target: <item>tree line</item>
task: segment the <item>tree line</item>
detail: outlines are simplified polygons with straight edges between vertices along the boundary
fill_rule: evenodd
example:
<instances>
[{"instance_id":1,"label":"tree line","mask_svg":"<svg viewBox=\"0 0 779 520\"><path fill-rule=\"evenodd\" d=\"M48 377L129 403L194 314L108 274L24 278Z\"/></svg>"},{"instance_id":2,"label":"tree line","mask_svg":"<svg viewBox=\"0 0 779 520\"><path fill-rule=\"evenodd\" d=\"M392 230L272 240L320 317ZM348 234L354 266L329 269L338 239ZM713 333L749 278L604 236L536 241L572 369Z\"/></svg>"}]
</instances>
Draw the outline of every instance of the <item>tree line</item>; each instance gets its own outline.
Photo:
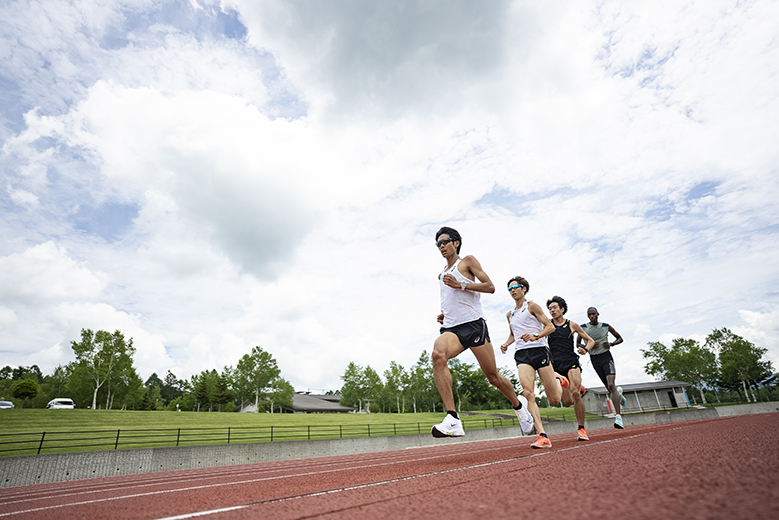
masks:
<instances>
[{"instance_id":1,"label":"tree line","mask_svg":"<svg viewBox=\"0 0 779 520\"><path fill-rule=\"evenodd\" d=\"M777 378L770 361L763 358L768 349L758 347L726 328L713 330L706 338L703 344L693 339L675 338L669 346L659 342L648 342L648 348L640 350L648 363L643 367L646 372L661 379L683 381L692 383L692 399L697 394L703 404L715 401L719 402L736 400L756 403L762 389L765 400L779 400L779 391L776 386Z\"/></svg>"},{"instance_id":2,"label":"tree line","mask_svg":"<svg viewBox=\"0 0 779 520\"><path fill-rule=\"evenodd\" d=\"M43 375L37 365L15 367L6 366L0 370L0 399L15 401L16 406L42 408L52 399L59 397L70 397L79 408L104 409L208 411L233 411L245 404L253 404L258 412L288 410L292 405L293 386L284 379L273 356L258 346L239 359L235 367L227 366L220 371L207 370L192 376L189 380L179 379L169 370L162 380L155 372L144 382L138 374L133 362L135 351L132 338L126 339L121 331L111 332L82 329L80 341L72 341L71 346L76 358L74 362L59 366L49 375Z\"/></svg>"},{"instance_id":3,"label":"tree line","mask_svg":"<svg viewBox=\"0 0 779 520\"><path fill-rule=\"evenodd\" d=\"M442 411L442 403L434 381L431 356L427 351L423 351L415 365L407 369L393 361L388 369L383 372L384 379L370 366L362 367L351 361L341 377L343 384L341 390L341 404L353 407L359 411L395 413ZM497 388L490 385L478 366L465 363L455 357L448 362L453 381L453 390L458 409L463 411L489 409L489 410L510 408L510 403ZM512 371L500 366L499 371L511 381L516 390L520 388L516 375Z\"/></svg>"}]
</instances>

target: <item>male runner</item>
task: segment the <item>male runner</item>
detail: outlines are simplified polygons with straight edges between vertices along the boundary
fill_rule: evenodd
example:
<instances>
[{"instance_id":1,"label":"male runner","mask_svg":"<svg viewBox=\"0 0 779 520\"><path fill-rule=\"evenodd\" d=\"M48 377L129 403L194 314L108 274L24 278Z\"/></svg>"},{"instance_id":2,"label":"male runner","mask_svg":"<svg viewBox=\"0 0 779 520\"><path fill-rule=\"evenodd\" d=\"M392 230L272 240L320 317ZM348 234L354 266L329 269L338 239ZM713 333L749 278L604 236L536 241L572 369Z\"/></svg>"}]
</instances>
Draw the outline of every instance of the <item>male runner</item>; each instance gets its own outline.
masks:
<instances>
[{"instance_id":1,"label":"male runner","mask_svg":"<svg viewBox=\"0 0 779 520\"><path fill-rule=\"evenodd\" d=\"M504 354L510 344L515 344L515 361L517 365L520 382L538 433L538 438L531 448L547 448L553 446L544 430L534 394L536 371L540 377L550 404L560 403L563 388L567 388L570 384L565 377L555 373L550 363L551 357L547 338L555 329L538 304L531 301L526 301L525 296L529 289L529 282L522 277L517 276L508 281L508 290L515 303L515 308L507 313L510 330L510 334L506 342L501 345L501 350Z\"/></svg>"},{"instance_id":2,"label":"male runner","mask_svg":"<svg viewBox=\"0 0 779 520\"><path fill-rule=\"evenodd\" d=\"M568 406L573 404L578 424L578 441L585 441L589 440L585 427L585 408L582 398L584 388L581 384L581 367L579 358L574 350L574 333L588 342L585 347L590 348L594 347L594 342L583 330L579 325L564 318L564 315L567 311L567 305L564 299L558 296L554 296L546 302L552 318L552 323L555 328L554 332L547 337L552 356L552 362L554 371L567 377L570 383L568 388L563 389L562 400ZM579 353L584 354L584 350L579 346Z\"/></svg>"},{"instance_id":3,"label":"male runner","mask_svg":"<svg viewBox=\"0 0 779 520\"><path fill-rule=\"evenodd\" d=\"M447 362L468 348L472 351L489 382L503 393L515 409L522 431L529 433L533 427L533 419L528 410L528 403L523 396L517 396L510 381L499 373L480 302L480 293L494 293L494 286L476 259L470 255L460 258L461 238L457 231L449 227L442 227L436 234L436 245L448 264L439 275L441 298L441 312L436 319L442 326L433 348L432 359L435 382L448 415L441 423L432 427L431 433L436 437L464 436L464 429L456 411L452 387L452 377Z\"/></svg>"},{"instance_id":4,"label":"male runner","mask_svg":"<svg viewBox=\"0 0 779 520\"><path fill-rule=\"evenodd\" d=\"M623 338L611 325L598 322L599 313L595 307L591 307L586 311L590 322L581 325L582 329L596 342L593 348L584 348L590 355L591 362L593 367L608 391L616 411L614 427L620 429L624 429L621 413L621 407L627 403L615 384L616 371L613 357L610 352L610 348L623 342ZM609 332L616 338L612 343L607 340ZM582 347L582 337L578 336L577 345Z\"/></svg>"}]
</instances>

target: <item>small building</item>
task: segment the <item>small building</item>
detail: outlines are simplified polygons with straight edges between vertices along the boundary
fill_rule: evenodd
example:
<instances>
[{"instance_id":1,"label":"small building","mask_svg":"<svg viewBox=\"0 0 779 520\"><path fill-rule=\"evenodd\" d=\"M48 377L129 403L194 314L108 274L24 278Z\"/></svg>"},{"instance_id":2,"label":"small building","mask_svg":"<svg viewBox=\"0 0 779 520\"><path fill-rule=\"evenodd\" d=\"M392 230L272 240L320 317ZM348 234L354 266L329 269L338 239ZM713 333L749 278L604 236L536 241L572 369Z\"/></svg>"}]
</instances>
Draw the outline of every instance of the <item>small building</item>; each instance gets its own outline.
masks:
<instances>
[{"instance_id":1,"label":"small building","mask_svg":"<svg viewBox=\"0 0 779 520\"><path fill-rule=\"evenodd\" d=\"M684 388L691 384L687 382L675 381L654 381L645 383L621 384L623 395L628 403L621 408L624 413L651 411L690 407L691 405ZM583 400L586 412L601 415L615 414L615 409L605 387L588 388Z\"/></svg>"},{"instance_id":2,"label":"small building","mask_svg":"<svg viewBox=\"0 0 779 520\"><path fill-rule=\"evenodd\" d=\"M308 392L297 392L293 394L293 403L291 407L277 404L275 407L275 413L343 413L354 412L354 408L340 405L341 394L322 395L312 394ZM240 412L245 413L256 413L257 409L253 402L245 401L240 405Z\"/></svg>"},{"instance_id":3,"label":"small building","mask_svg":"<svg viewBox=\"0 0 779 520\"><path fill-rule=\"evenodd\" d=\"M306 392L296 392L293 396L293 404L290 411L297 413L344 413L353 412L355 408L340 405L341 394L324 395L316 394L310 394Z\"/></svg>"}]
</instances>

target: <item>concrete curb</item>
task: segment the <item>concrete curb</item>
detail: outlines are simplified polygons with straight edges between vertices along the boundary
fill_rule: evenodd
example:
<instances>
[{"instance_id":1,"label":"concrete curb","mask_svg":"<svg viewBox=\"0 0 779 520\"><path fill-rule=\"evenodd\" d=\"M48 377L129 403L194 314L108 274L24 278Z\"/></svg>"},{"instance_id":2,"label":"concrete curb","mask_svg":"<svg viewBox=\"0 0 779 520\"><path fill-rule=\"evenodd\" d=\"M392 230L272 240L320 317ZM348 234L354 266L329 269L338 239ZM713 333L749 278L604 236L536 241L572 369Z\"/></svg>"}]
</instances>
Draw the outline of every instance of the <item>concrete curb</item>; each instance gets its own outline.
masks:
<instances>
[{"instance_id":1,"label":"concrete curb","mask_svg":"<svg viewBox=\"0 0 779 520\"><path fill-rule=\"evenodd\" d=\"M522 433L519 427L500 428L468 431L465 437L440 440L426 434L374 437L200 446L166 447L88 452L77 452L7 457L0 458L0 488L119 475L125 475L195 468L224 466L262 462L363 453L440 445L443 441L448 444L473 442L520 437ZM635 415L624 415L623 420L626 427L639 425L696 420L779 411L779 402L772 402ZM545 430L551 434L576 432L576 423L568 421L545 423ZM598 419L585 423L589 431L613 427L613 419Z\"/></svg>"}]
</instances>

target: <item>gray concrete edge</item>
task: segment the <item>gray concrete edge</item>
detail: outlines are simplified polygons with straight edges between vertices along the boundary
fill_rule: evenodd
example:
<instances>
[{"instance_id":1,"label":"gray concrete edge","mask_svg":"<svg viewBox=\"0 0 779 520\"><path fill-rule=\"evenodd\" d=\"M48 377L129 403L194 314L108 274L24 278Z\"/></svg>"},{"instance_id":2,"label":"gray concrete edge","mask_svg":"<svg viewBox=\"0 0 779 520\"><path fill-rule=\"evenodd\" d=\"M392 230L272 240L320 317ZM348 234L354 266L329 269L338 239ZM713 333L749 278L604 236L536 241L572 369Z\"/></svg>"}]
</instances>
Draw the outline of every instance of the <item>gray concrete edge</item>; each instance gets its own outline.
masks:
<instances>
[{"instance_id":1,"label":"gray concrete edge","mask_svg":"<svg viewBox=\"0 0 779 520\"><path fill-rule=\"evenodd\" d=\"M523 435L518 426L468 431L465 437L444 439L436 439L427 434L375 437L199 446L165 447L104 451L62 453L6 457L0 458L0 488L101 477L209 467L215 467L264 462L395 450L439 445L515 438ZM779 402L727 406L718 408L692 409L622 416L626 427L650 424L708 419L779 411ZM574 422L550 422L544 425L548 434L575 432L577 427ZM613 427L613 419L598 419L585 422L590 431Z\"/></svg>"}]
</instances>

